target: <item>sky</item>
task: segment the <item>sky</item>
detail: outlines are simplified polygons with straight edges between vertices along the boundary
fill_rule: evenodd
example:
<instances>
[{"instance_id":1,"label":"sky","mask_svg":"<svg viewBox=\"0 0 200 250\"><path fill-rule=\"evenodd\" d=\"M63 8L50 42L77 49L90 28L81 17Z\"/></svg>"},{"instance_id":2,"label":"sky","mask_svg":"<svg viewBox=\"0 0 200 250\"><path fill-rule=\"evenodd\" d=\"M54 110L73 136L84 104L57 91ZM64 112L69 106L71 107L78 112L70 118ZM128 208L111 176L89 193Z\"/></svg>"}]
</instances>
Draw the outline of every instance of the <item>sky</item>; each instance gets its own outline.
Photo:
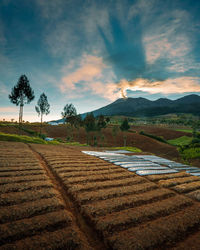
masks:
<instances>
[{"instance_id":1,"label":"sky","mask_svg":"<svg viewBox=\"0 0 200 250\"><path fill-rule=\"evenodd\" d=\"M10 102L8 96L21 75L26 75L35 94L35 98L31 103L24 106L24 113L23 120L28 121L40 121L34 107L43 91L47 96L50 106L50 114L43 119L47 121L61 118L61 112L66 104L73 103L78 113L89 112L106 105L122 97L142 97L154 100L161 98L168 98L173 100L189 94L200 94L200 0L194 0L50 0L0 0L0 120L4 119L8 120L13 119L18 120L19 107Z\"/></svg>"}]
</instances>

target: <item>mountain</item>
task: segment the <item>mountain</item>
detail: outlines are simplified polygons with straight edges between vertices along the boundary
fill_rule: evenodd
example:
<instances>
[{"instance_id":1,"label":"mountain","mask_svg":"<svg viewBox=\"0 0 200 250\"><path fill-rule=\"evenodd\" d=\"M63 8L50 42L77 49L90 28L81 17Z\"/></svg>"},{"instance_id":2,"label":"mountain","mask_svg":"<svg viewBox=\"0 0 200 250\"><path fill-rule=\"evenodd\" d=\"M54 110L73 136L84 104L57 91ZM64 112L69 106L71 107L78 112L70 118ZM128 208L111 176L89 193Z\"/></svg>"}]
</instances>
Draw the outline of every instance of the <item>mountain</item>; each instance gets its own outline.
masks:
<instances>
[{"instance_id":1,"label":"mountain","mask_svg":"<svg viewBox=\"0 0 200 250\"><path fill-rule=\"evenodd\" d=\"M154 116L167 114L172 113L190 113L200 115L200 96L193 94L194 95L189 95L178 99L174 101L166 98L161 98L155 101L151 101L145 98L121 98L110 104L106 106L99 109L93 111L94 117L102 114L108 116L120 115L131 116ZM87 113L82 114L83 119Z\"/></svg>"},{"instance_id":2,"label":"mountain","mask_svg":"<svg viewBox=\"0 0 200 250\"><path fill-rule=\"evenodd\" d=\"M190 113L196 115L200 115L200 96L193 94L178 99L174 101L166 98L161 98L157 100L153 101L147 100L149 99L138 97L140 98L121 98L108 105L96 110L92 111L95 117L100 115L109 116L119 115L130 116L140 117L149 116L155 116L168 114L173 113ZM60 120L49 122L50 123L62 123L64 119L60 119ZM82 118L86 118L84 117L88 114L87 113L81 114Z\"/></svg>"}]
</instances>

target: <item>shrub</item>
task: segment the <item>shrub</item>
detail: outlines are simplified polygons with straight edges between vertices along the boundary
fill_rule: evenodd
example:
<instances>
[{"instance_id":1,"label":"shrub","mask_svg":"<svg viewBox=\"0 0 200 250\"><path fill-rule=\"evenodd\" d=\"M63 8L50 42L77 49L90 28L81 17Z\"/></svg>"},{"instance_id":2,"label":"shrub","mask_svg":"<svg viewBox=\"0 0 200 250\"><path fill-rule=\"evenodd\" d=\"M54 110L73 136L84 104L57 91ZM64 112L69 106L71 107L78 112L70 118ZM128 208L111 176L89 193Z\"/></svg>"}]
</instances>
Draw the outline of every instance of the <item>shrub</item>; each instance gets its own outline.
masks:
<instances>
[{"instance_id":1,"label":"shrub","mask_svg":"<svg viewBox=\"0 0 200 250\"><path fill-rule=\"evenodd\" d=\"M143 131L140 131L139 134L146 136L159 141L164 143L168 143L167 142L163 137L154 135L153 134L149 134Z\"/></svg>"},{"instance_id":2,"label":"shrub","mask_svg":"<svg viewBox=\"0 0 200 250\"><path fill-rule=\"evenodd\" d=\"M21 130L22 130L27 133L33 136L38 136L38 132L33 130L22 127L17 127Z\"/></svg>"},{"instance_id":3,"label":"shrub","mask_svg":"<svg viewBox=\"0 0 200 250\"><path fill-rule=\"evenodd\" d=\"M4 133L0 133L0 140L3 141L12 141L17 142L32 143L47 144L45 141L40 138L36 137L31 137L22 135L8 134Z\"/></svg>"},{"instance_id":4,"label":"shrub","mask_svg":"<svg viewBox=\"0 0 200 250\"><path fill-rule=\"evenodd\" d=\"M38 136L42 139L44 140L47 136L45 135L47 134L43 134L39 133Z\"/></svg>"},{"instance_id":5,"label":"shrub","mask_svg":"<svg viewBox=\"0 0 200 250\"><path fill-rule=\"evenodd\" d=\"M180 152L183 158L183 159L187 160L191 159L200 158L200 147L196 147L198 148L188 148L184 150L183 150Z\"/></svg>"}]
</instances>

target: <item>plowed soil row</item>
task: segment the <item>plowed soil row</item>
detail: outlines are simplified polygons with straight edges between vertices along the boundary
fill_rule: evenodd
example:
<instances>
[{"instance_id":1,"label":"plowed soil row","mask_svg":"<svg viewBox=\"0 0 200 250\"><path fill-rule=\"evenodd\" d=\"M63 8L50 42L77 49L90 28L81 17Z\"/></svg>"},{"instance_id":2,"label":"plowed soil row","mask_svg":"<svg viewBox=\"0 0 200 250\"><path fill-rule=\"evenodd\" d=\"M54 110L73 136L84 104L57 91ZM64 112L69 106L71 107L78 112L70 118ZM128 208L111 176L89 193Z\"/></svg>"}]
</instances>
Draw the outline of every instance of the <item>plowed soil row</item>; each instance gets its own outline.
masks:
<instances>
[{"instance_id":1,"label":"plowed soil row","mask_svg":"<svg viewBox=\"0 0 200 250\"><path fill-rule=\"evenodd\" d=\"M147 133L151 133L156 135L163 136L167 139L173 139L179 137L183 135L187 135L187 133L175 131L170 129L165 129L153 126L149 126L139 127L135 126L130 129L136 131L137 129L137 133L130 132L126 132L127 136L127 145L131 146L135 146L139 148L143 151L153 153L171 159L180 159L179 154L175 147L164 143L159 142L154 139L141 135L138 132L142 130L146 131ZM98 146L110 147L123 146L124 142L123 132L119 130L115 138L112 133L112 126L110 126L102 130L103 137L103 141L96 135L98 138ZM67 131L66 125L53 126L51 125L47 125L43 127L43 133L49 137L58 138L65 140L69 136L71 136ZM80 127L79 133L75 128L73 134L73 139L81 143L86 143L87 139L87 135L84 128ZM0 131L7 133L11 133L18 134L17 128L7 127L0 127ZM39 126L30 125L26 128L34 130L39 132ZM91 132L91 138L95 135ZM90 145L93 145L92 139ZM24 133L22 130L20 133ZM63 154L62 157L66 157ZM52 155L48 157L53 157Z\"/></svg>"},{"instance_id":2,"label":"plowed soil row","mask_svg":"<svg viewBox=\"0 0 200 250\"><path fill-rule=\"evenodd\" d=\"M93 231L98 233L98 237L103 240L106 248L117 249L148 249L178 248L184 241L194 249L199 249L199 245L195 245L198 240L192 241L199 235L200 211L200 204L196 198L199 186L196 178L192 178L188 179L190 175L183 172L175 174L169 174L156 176L142 177L123 169L118 166L119 172L116 167L92 156L82 154L78 150L62 146L62 147L51 146L39 145L31 145L44 159L49 167L73 201L80 212L88 222L93 229ZM177 184L167 186L161 182L170 179L177 179ZM95 163L102 164L98 171L94 165ZM61 168L57 165L60 157L60 162ZM56 161L53 160L52 151L56 159ZM185 178L185 181L180 181L181 178ZM186 185L184 187L179 185Z\"/></svg>"},{"instance_id":3,"label":"plowed soil row","mask_svg":"<svg viewBox=\"0 0 200 250\"><path fill-rule=\"evenodd\" d=\"M154 181L160 185L160 186L169 188L174 191L181 194L185 194L189 197L198 201L200 201L200 178L195 176L191 176L191 175L183 171L175 174L151 176L146 177L150 180Z\"/></svg>"},{"instance_id":4,"label":"plowed soil row","mask_svg":"<svg viewBox=\"0 0 200 250\"><path fill-rule=\"evenodd\" d=\"M101 242L91 244L88 239L90 237L84 233L77 222L77 218L74 214L74 212L67 200L63 198L62 188L57 188L56 180L49 173L47 167L37 154L31 150L28 146L22 143L18 143L0 142L0 192L1 196L0 203L0 249L76 249L103 249Z\"/></svg>"}]
</instances>

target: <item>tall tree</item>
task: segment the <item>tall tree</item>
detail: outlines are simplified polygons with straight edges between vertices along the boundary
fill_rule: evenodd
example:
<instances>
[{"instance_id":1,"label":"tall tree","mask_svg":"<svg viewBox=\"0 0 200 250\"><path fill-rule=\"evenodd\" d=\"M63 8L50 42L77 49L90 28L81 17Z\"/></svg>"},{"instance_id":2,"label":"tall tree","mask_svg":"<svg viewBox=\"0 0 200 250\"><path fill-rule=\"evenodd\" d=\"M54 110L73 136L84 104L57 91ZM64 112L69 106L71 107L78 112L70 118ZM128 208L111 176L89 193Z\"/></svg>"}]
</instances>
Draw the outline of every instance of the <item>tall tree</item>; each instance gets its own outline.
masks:
<instances>
[{"instance_id":1,"label":"tall tree","mask_svg":"<svg viewBox=\"0 0 200 250\"><path fill-rule=\"evenodd\" d=\"M76 121L77 113L76 109L72 103L68 104L66 104L63 109L63 112L61 112L62 117L65 121L65 123L69 123L70 125L71 126L67 126L67 134L70 134L68 135L67 136L67 140L73 140L73 126L75 125Z\"/></svg>"},{"instance_id":2,"label":"tall tree","mask_svg":"<svg viewBox=\"0 0 200 250\"><path fill-rule=\"evenodd\" d=\"M124 131L128 131L130 127L128 123L128 119L126 118L125 118L122 123L120 127L121 131L126 132ZM124 137L124 147L126 147L127 136L124 132L123 139Z\"/></svg>"},{"instance_id":3,"label":"tall tree","mask_svg":"<svg viewBox=\"0 0 200 250\"><path fill-rule=\"evenodd\" d=\"M37 105L39 106L35 106L35 109L38 114L38 116L41 116L41 125L40 134L41 132L43 120L43 116L44 114L47 115L50 113L50 106L48 102L47 97L43 92L40 96L40 98L38 100Z\"/></svg>"},{"instance_id":4,"label":"tall tree","mask_svg":"<svg viewBox=\"0 0 200 250\"><path fill-rule=\"evenodd\" d=\"M19 124L21 124L23 120L23 110L24 104L28 104L35 98L34 93L34 92L30 86L29 81L26 75L21 75L17 83L12 89L11 93L9 96L10 101L17 106L20 105L19 118Z\"/></svg>"},{"instance_id":5,"label":"tall tree","mask_svg":"<svg viewBox=\"0 0 200 250\"><path fill-rule=\"evenodd\" d=\"M126 131L129 130L130 127L128 123L128 119L126 118L125 118L122 123L120 127L120 128L122 131Z\"/></svg>"},{"instance_id":6,"label":"tall tree","mask_svg":"<svg viewBox=\"0 0 200 250\"><path fill-rule=\"evenodd\" d=\"M116 147L116 138L118 133L119 127L117 125L113 125L112 128L112 134L114 138L114 141Z\"/></svg>"},{"instance_id":7,"label":"tall tree","mask_svg":"<svg viewBox=\"0 0 200 250\"><path fill-rule=\"evenodd\" d=\"M105 117L102 115L101 114L98 118L97 123L97 127L100 131L102 128L106 128L106 124Z\"/></svg>"},{"instance_id":8,"label":"tall tree","mask_svg":"<svg viewBox=\"0 0 200 250\"><path fill-rule=\"evenodd\" d=\"M106 122L109 123L110 122L110 118L108 117L106 117Z\"/></svg>"},{"instance_id":9,"label":"tall tree","mask_svg":"<svg viewBox=\"0 0 200 250\"><path fill-rule=\"evenodd\" d=\"M87 113L87 114L84 120L84 124L86 132L95 131L96 129L95 118L93 114L94 113Z\"/></svg>"},{"instance_id":10,"label":"tall tree","mask_svg":"<svg viewBox=\"0 0 200 250\"><path fill-rule=\"evenodd\" d=\"M83 126L83 122L82 118L80 114L76 115L78 116L75 116L74 126L77 130L77 141L79 141L80 137L79 139L80 135L80 127Z\"/></svg>"},{"instance_id":11,"label":"tall tree","mask_svg":"<svg viewBox=\"0 0 200 250\"><path fill-rule=\"evenodd\" d=\"M87 144L89 144L89 133L96 130L97 129L96 126L95 122L95 118L93 114L94 113L87 113L87 114L83 122L84 122L85 132L86 130L87 136Z\"/></svg>"},{"instance_id":12,"label":"tall tree","mask_svg":"<svg viewBox=\"0 0 200 250\"><path fill-rule=\"evenodd\" d=\"M76 109L72 103L70 104L66 104L63 109L63 112L61 112L62 117L65 121L66 123L68 122L72 125L71 123L73 123L74 117L77 116L77 112Z\"/></svg>"}]
</instances>

